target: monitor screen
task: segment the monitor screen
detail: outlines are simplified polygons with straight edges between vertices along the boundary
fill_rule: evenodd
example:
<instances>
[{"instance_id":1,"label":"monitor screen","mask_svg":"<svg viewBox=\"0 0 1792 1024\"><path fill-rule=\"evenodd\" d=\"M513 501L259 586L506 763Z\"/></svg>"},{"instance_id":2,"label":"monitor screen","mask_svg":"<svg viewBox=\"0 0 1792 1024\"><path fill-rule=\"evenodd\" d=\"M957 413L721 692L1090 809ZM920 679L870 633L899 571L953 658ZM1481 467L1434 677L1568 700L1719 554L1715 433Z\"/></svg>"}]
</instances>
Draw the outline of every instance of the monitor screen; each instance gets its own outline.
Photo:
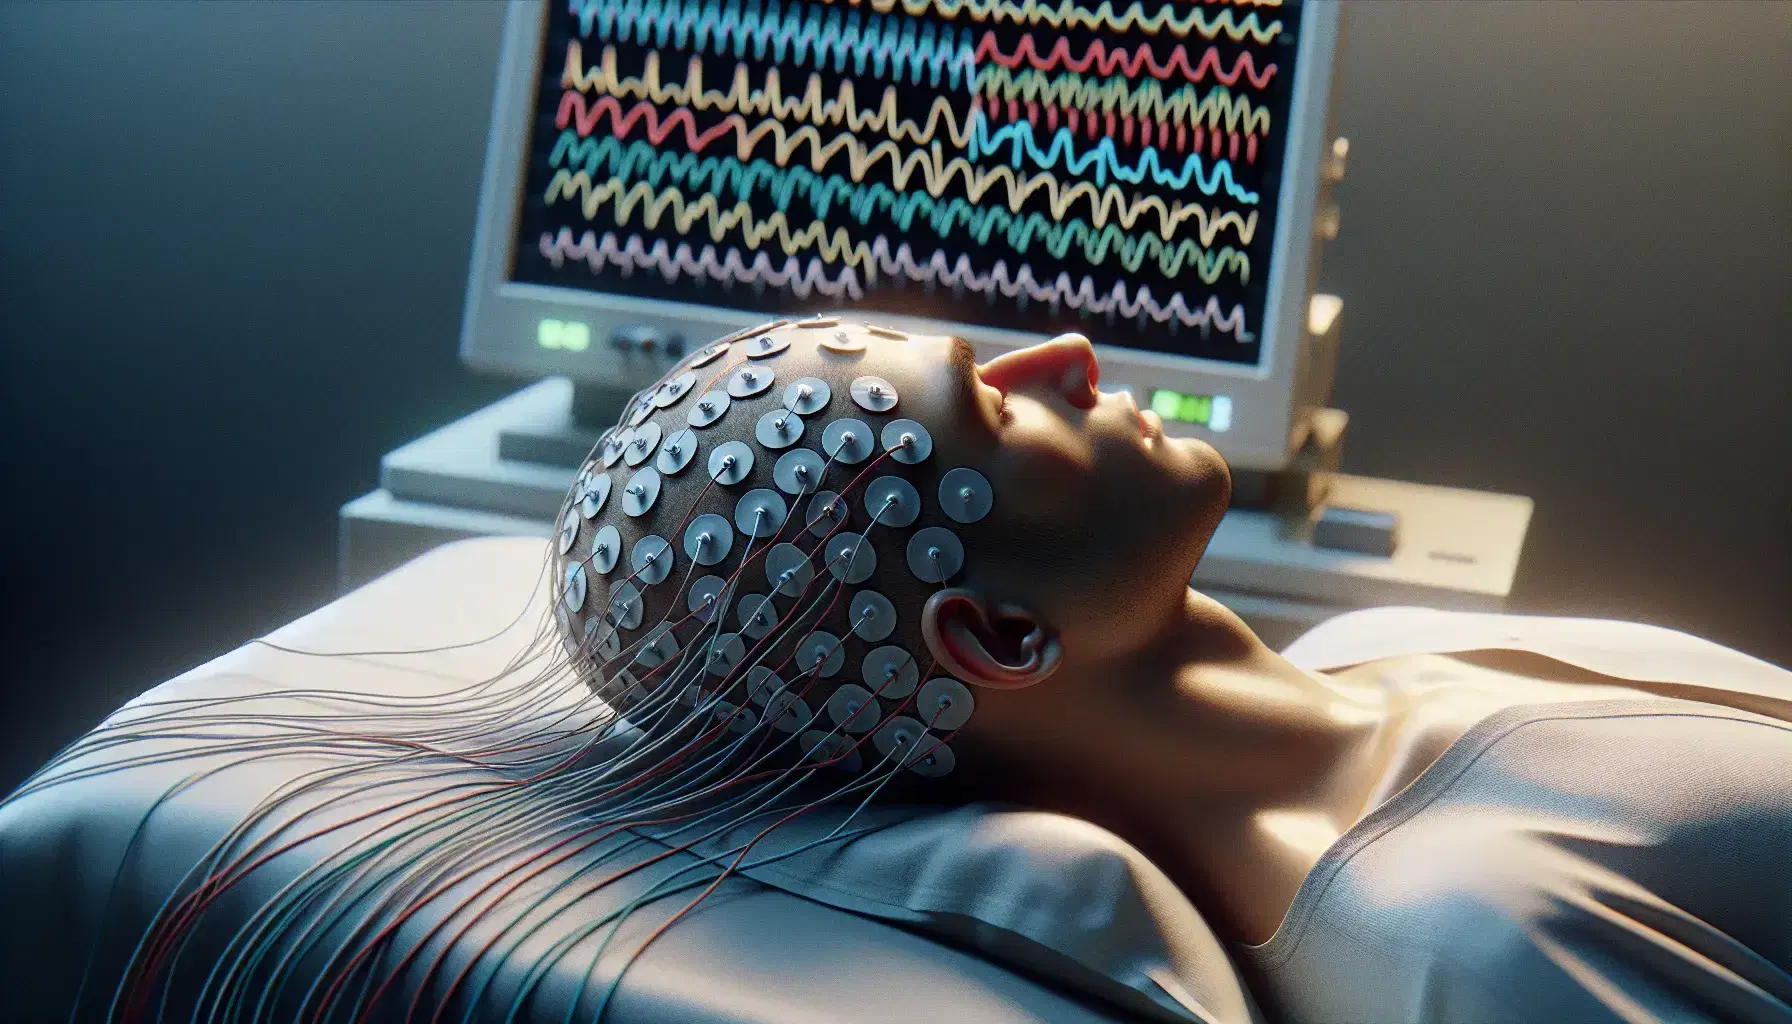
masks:
<instances>
[{"instance_id":1,"label":"monitor screen","mask_svg":"<svg viewBox=\"0 0 1792 1024\"><path fill-rule=\"evenodd\" d=\"M1107 344L1255 367L1259 362L1301 17L1300 1L1084 3L1053 0L551 0L544 21L509 280L780 315L853 308L1045 334L1086 325Z\"/></svg>"}]
</instances>

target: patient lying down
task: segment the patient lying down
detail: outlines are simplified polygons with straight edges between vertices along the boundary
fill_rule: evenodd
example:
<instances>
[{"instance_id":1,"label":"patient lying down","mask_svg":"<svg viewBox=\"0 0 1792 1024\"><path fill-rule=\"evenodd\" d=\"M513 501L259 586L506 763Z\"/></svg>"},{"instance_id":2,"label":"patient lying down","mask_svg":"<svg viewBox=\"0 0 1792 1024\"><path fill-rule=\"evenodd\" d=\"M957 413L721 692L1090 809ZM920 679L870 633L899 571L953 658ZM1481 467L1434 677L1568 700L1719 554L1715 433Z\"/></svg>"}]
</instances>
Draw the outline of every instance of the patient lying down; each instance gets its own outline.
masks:
<instances>
[{"instance_id":1,"label":"patient lying down","mask_svg":"<svg viewBox=\"0 0 1792 1024\"><path fill-rule=\"evenodd\" d=\"M683 893L693 906L729 872L751 868L761 839L827 811L811 845L847 841L875 805L1013 803L1080 818L1118 836L1160 867L1225 941L1257 1004L1242 1012L1286 1021L1792 1020L1792 675L1684 637L1653 659L1621 648L1642 633L1623 632L1586 658L1531 642L1523 620L1479 638L1406 632L1398 643L1353 643L1395 620L1347 617L1320 629L1332 652L1291 660L1266 648L1237 617L1187 584L1228 500L1228 470L1209 446L1171 437L1125 393L1102 393L1091 343L1072 334L977 365L965 343L818 318L748 331L699 351L638 397L582 470L550 545L555 616L539 636L539 690L471 691L442 706L387 714L414 727L359 737L348 720L307 725L312 733L498 771L506 782L453 795L466 812L379 897L390 913L432 898L433 883L479 861L501 830L519 828L517 793L559 814L556 846L650 832L657 844L618 850L604 885L673 850L745 834L640 901ZM309 1019L354 1019L392 999L393 934L350 933L304 983ZM120 979L93 981L123 1019L149 1016L182 937L229 879L164 907ZM210 1019L246 1019L252 978L302 930L299 914L278 918L207 966ZM87 737L20 791L43 792L76 757L131 758L135 744L190 732L194 706ZM354 904L381 875L345 869L307 876L281 898L310 907ZM587 697L573 708L548 696L569 671ZM421 995L404 1012L430 1018ZM1413 629L1445 628L1415 612ZM1187 1020L1224 1016L1192 1005Z\"/></svg>"}]
</instances>

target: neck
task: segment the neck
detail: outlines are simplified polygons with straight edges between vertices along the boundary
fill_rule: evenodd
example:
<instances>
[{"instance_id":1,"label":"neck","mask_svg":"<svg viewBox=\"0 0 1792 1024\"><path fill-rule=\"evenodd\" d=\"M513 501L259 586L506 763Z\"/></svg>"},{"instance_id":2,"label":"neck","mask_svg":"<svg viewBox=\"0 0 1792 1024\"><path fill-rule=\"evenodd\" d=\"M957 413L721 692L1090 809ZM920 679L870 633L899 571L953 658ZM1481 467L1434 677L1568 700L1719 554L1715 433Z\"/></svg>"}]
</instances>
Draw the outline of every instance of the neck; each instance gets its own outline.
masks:
<instances>
[{"instance_id":1,"label":"neck","mask_svg":"<svg viewBox=\"0 0 1792 1024\"><path fill-rule=\"evenodd\" d=\"M1301 670L1267 648L1234 614L1193 590L1151 644L1115 664L1072 666L1056 691L1075 707L1050 709L1060 727L1049 732L1057 755L1029 774L1034 801L1093 820L1135 843L1171 874L1221 932L1236 940L1263 941L1273 931L1304 876L1327 844L1359 817L1374 781L1371 744L1385 713L1373 695L1352 692L1336 680Z\"/></svg>"}]
</instances>

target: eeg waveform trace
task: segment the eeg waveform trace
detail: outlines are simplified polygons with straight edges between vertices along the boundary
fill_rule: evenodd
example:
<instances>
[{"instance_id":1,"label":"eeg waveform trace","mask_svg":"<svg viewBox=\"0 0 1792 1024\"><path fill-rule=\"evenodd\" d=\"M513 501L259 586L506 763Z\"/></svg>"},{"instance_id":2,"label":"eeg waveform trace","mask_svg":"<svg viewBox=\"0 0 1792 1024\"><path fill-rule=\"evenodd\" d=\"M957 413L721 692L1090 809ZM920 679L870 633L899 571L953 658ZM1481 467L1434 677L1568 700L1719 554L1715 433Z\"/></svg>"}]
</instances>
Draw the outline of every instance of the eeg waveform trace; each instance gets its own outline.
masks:
<instances>
[{"instance_id":1,"label":"eeg waveform trace","mask_svg":"<svg viewBox=\"0 0 1792 1024\"><path fill-rule=\"evenodd\" d=\"M1046 333L1087 325L1115 344L1249 364L1257 363L1300 17L1299 0L1176 3L1046 0L555 0L548 13L512 271L513 280L787 314L854 307Z\"/></svg>"}]
</instances>

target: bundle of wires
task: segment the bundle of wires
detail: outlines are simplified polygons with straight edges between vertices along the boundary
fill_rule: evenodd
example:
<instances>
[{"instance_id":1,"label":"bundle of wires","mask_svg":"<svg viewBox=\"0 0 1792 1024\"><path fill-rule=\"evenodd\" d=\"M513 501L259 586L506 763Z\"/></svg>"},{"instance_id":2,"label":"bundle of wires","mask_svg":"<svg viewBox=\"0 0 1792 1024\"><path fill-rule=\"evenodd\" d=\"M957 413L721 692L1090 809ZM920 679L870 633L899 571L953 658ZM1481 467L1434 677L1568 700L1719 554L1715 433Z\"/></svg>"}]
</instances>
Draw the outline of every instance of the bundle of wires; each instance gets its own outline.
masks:
<instances>
[{"instance_id":1,"label":"bundle of wires","mask_svg":"<svg viewBox=\"0 0 1792 1024\"><path fill-rule=\"evenodd\" d=\"M928 426L906 417L898 387L873 373L906 345L901 333L822 318L767 324L705 346L637 396L598 444L563 504L542 566L553 607L499 674L429 698L247 687L195 698L137 701L59 754L7 800L155 765L184 768L137 824L125 860L171 801L243 766L304 759L189 866L121 957L106 957L96 935L71 1019L228 1021L602 1020L633 960L738 872L865 832L861 811L877 799L938 783L956 764L950 741L974 708L967 688L935 672L919 630L920 605L962 569L966 550L956 532L989 514L989 483L972 467L939 468ZM834 808L833 827L774 850L766 837L820 807ZM421 651L305 652L258 640L288 654L327 659ZM107 908L128 903L122 863ZM250 880L271 899L244 898Z\"/></svg>"}]
</instances>

